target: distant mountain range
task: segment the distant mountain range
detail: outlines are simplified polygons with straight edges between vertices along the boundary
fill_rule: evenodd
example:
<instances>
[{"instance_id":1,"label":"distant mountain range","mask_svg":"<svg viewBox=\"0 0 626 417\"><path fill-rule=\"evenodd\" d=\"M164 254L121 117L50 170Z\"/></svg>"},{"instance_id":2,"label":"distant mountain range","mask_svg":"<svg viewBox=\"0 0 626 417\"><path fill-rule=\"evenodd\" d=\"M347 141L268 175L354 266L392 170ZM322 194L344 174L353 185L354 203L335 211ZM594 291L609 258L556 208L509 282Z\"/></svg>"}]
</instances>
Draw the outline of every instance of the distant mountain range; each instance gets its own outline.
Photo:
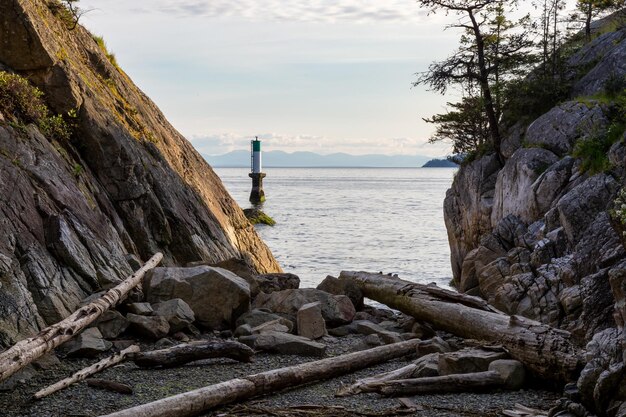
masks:
<instances>
[{"instance_id":1,"label":"distant mountain range","mask_svg":"<svg viewBox=\"0 0 626 417\"><path fill-rule=\"evenodd\" d=\"M337 153L326 155L322 155L311 152L299 152L289 153L281 151L263 152L263 166L268 167L420 167L433 158L427 156L419 155L410 156L400 155L393 156L372 154L368 155L353 155L342 153ZM209 155L203 155L210 165L217 167L250 167L250 152L246 150L238 150L222 155L215 156Z\"/></svg>"}]
</instances>

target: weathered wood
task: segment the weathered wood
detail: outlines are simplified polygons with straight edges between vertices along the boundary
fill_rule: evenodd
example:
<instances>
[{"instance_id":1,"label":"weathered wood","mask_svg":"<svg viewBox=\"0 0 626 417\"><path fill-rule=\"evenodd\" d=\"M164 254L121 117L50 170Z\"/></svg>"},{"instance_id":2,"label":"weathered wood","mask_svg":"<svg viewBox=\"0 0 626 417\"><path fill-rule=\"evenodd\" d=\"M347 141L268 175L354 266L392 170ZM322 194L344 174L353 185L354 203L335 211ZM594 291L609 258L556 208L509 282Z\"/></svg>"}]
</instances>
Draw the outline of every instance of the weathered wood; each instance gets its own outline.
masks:
<instances>
[{"instance_id":1,"label":"weathered wood","mask_svg":"<svg viewBox=\"0 0 626 417\"><path fill-rule=\"evenodd\" d=\"M504 387L504 380L498 372L494 371L486 371L476 373L447 375L445 376L416 378L415 379L395 380L382 382L374 386L375 391L387 396L398 396L439 393L466 392L487 389L485 388Z\"/></svg>"},{"instance_id":2,"label":"weathered wood","mask_svg":"<svg viewBox=\"0 0 626 417\"><path fill-rule=\"evenodd\" d=\"M405 379L411 377L413 373L418 367L416 364L411 364L396 370L361 379L350 385L346 385L339 388L335 395L339 397L344 397L366 392L375 392L380 384L387 381Z\"/></svg>"},{"instance_id":3,"label":"weathered wood","mask_svg":"<svg viewBox=\"0 0 626 417\"><path fill-rule=\"evenodd\" d=\"M40 399L52 394L86 378L123 361L126 359L127 355L141 351L138 345L133 345L119 352L77 372L71 376L41 390L34 394L34 399Z\"/></svg>"},{"instance_id":4,"label":"weathered wood","mask_svg":"<svg viewBox=\"0 0 626 417\"><path fill-rule=\"evenodd\" d=\"M481 340L502 345L512 357L520 361L534 374L548 380L565 381L574 381L582 365L582 352L572 343L570 333L518 316L509 316L494 309L484 307L474 308L483 304L475 300L471 302L469 296L463 295L464 302L460 302L459 294L442 289L433 292L433 286L426 286L383 275L363 272L344 272L340 274L340 279L352 282L360 288L364 296L410 315L421 321L429 322L438 328L464 338Z\"/></svg>"},{"instance_id":5,"label":"weathered wood","mask_svg":"<svg viewBox=\"0 0 626 417\"><path fill-rule=\"evenodd\" d=\"M129 385L109 380L92 378L85 381L87 385L94 388L101 389L118 393L129 395L133 394L133 388Z\"/></svg>"},{"instance_id":6,"label":"weathered wood","mask_svg":"<svg viewBox=\"0 0 626 417\"><path fill-rule=\"evenodd\" d=\"M4 380L33 361L65 342L69 340L94 321L110 308L116 305L126 297L129 292L141 282L146 272L158 265L164 256L158 252L140 269L113 288L108 291L101 297L87 305L82 307L60 322L44 329L35 336L21 341L0 354L0 381Z\"/></svg>"},{"instance_id":7,"label":"weathered wood","mask_svg":"<svg viewBox=\"0 0 626 417\"><path fill-rule=\"evenodd\" d=\"M198 415L214 407L231 403L293 387L349 373L396 358L412 354L420 340L416 339L408 341L392 344L371 349L270 371L231 380L173 396L129 409L110 414L106 417L182 417Z\"/></svg>"},{"instance_id":8,"label":"weathered wood","mask_svg":"<svg viewBox=\"0 0 626 417\"><path fill-rule=\"evenodd\" d=\"M157 367L173 367L182 365L191 362L204 359L222 357L231 359L242 362L251 362L255 352L248 346L238 342L232 341L198 341L185 344L181 344L165 349L146 352L139 352L129 355L128 359L134 362L137 366L146 368Z\"/></svg>"}]
</instances>

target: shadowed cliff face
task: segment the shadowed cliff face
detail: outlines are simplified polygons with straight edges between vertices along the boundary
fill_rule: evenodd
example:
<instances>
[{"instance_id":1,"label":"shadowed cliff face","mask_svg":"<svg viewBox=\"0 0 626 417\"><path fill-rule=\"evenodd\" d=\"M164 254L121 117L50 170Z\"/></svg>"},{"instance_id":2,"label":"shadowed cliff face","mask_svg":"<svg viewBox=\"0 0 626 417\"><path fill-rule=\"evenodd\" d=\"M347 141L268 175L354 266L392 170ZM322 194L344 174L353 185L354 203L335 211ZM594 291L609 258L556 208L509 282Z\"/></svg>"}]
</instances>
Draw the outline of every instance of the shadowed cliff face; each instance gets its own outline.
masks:
<instances>
[{"instance_id":1,"label":"shadowed cliff face","mask_svg":"<svg viewBox=\"0 0 626 417\"><path fill-rule=\"evenodd\" d=\"M215 262L234 257L248 258L261 274L280 271L279 265L213 171L189 143L167 121L159 110L105 54L87 31L80 26L71 31L41 0L3 0L0 4L0 70L14 71L27 78L44 92L44 99L54 113L74 113L75 134L70 142L61 142L44 137L35 126L19 127L8 123L7 114L0 117L0 346L34 332L46 323L52 323L69 314L86 295L131 273L127 253L145 260L157 251L165 252L164 264L179 265L201 260Z\"/></svg>"}]
</instances>

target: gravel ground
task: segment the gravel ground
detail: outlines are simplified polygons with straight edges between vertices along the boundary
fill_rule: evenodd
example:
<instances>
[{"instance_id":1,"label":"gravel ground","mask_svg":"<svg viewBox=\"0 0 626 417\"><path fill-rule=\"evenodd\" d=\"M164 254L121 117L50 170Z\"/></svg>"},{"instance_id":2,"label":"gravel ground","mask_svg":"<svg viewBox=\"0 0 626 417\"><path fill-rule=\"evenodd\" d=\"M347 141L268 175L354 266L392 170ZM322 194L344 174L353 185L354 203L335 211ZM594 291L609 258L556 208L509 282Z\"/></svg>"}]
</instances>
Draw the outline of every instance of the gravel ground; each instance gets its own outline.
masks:
<instances>
[{"instance_id":1,"label":"gravel ground","mask_svg":"<svg viewBox=\"0 0 626 417\"><path fill-rule=\"evenodd\" d=\"M95 377L121 382L133 387L134 395L124 395L91 388L81 382L39 401L32 400L33 393L96 361L83 359L65 360L53 370L43 372L15 388L12 392L0 392L0 416L38 416L45 417L68 416L96 416L109 413L222 381L317 359L288 355L258 353L253 363L243 364L224 359L212 359L173 369L157 370L138 369L134 364L126 363L99 373ZM333 395L341 384L351 383L356 379L399 368L410 363L406 360L397 360L330 380L312 384L231 406L223 407L207 414L214 417L241 416L383 416L404 415L453 417L462 416L499 416L502 410L513 407L517 402L526 406L548 410L559 397L558 393L529 389L516 392L499 391L477 394L424 395L410 398L423 410L412 412L402 410L397 399L382 398L375 394L365 394L344 398L337 398ZM326 340L329 357L353 351L362 341L362 336L348 336L341 338Z\"/></svg>"}]
</instances>

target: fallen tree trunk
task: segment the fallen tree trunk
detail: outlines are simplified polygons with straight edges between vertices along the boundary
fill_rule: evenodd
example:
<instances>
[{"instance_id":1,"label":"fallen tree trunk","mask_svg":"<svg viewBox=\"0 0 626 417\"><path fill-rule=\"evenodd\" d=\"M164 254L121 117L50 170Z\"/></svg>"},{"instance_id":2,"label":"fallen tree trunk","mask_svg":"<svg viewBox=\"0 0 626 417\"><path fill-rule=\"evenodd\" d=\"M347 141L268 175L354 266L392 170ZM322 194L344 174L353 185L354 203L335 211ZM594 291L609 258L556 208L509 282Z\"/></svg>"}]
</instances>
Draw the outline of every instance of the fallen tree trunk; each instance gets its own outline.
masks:
<instances>
[{"instance_id":1,"label":"fallen tree trunk","mask_svg":"<svg viewBox=\"0 0 626 417\"><path fill-rule=\"evenodd\" d=\"M0 354L0 381L4 380L33 361L65 342L69 340L94 321L104 312L124 299L130 291L140 283L146 272L157 266L164 256L158 252L140 269L113 288L108 291L101 297L87 305L82 307L60 322L44 329L35 336L21 341Z\"/></svg>"},{"instance_id":2,"label":"fallen tree trunk","mask_svg":"<svg viewBox=\"0 0 626 417\"><path fill-rule=\"evenodd\" d=\"M77 372L71 376L35 393L34 396L35 399L40 399L52 394L86 378L123 361L126 359L127 355L141 351L138 345L132 345L126 349Z\"/></svg>"},{"instance_id":3,"label":"fallen tree trunk","mask_svg":"<svg viewBox=\"0 0 626 417\"><path fill-rule=\"evenodd\" d=\"M364 351L339 356L279 369L269 371L212 385L111 414L106 417L182 417L198 415L214 407L289 388L345 374L415 352L419 339L387 345Z\"/></svg>"},{"instance_id":4,"label":"fallen tree trunk","mask_svg":"<svg viewBox=\"0 0 626 417\"><path fill-rule=\"evenodd\" d=\"M128 359L134 362L137 366L145 368L158 367L173 367L182 365L191 362L204 359L222 357L228 358L242 362L251 362L255 352L248 346L238 342L232 341L199 341L175 346L165 349L146 352L139 352L129 355Z\"/></svg>"},{"instance_id":5,"label":"fallen tree trunk","mask_svg":"<svg viewBox=\"0 0 626 417\"><path fill-rule=\"evenodd\" d=\"M512 357L520 361L534 374L544 379L559 381L575 381L582 364L582 352L573 344L569 333L520 316L510 316L484 305L484 301L477 298L438 288L414 283L380 274L343 271L340 276L341 280L349 281L357 285L366 297L408 314L419 320L428 322L440 329L464 338L481 340L502 345Z\"/></svg>"},{"instance_id":6,"label":"fallen tree trunk","mask_svg":"<svg viewBox=\"0 0 626 417\"><path fill-rule=\"evenodd\" d=\"M382 382L374 386L375 391L387 396L396 396L441 393L466 392L480 390L496 387L505 387L504 381L499 372L493 371L480 372L465 374L458 374L434 377L429 377L401 380L394 380Z\"/></svg>"}]
</instances>

